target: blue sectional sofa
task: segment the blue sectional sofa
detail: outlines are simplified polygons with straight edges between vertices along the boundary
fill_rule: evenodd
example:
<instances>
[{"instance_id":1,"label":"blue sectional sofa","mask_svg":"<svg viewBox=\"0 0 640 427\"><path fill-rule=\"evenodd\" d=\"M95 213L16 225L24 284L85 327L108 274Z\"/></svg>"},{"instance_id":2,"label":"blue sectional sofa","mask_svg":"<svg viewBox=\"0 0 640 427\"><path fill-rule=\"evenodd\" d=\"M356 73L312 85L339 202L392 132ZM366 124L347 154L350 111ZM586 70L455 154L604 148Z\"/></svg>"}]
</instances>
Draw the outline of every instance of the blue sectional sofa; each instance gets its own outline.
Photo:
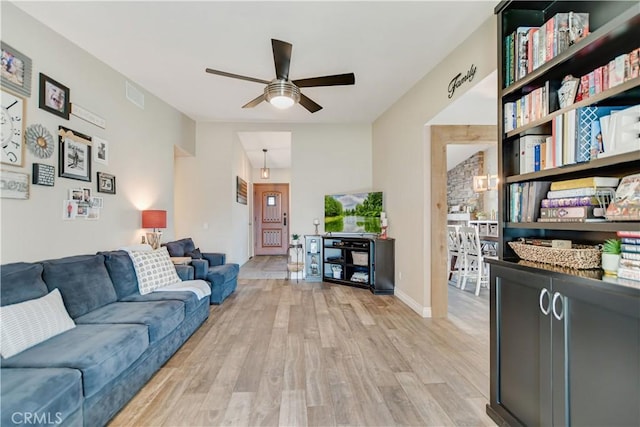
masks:
<instances>
[{"instance_id":1,"label":"blue sectional sofa","mask_svg":"<svg viewBox=\"0 0 640 427\"><path fill-rule=\"evenodd\" d=\"M227 297L233 293L237 286L237 280L239 272L239 264L231 263L226 263L226 257L224 253L202 252L195 245L191 238L183 238L163 245L166 246L171 257L192 257L191 264L194 268L194 277L209 282L211 289L211 294L210 299L212 304L221 304Z\"/></svg>"},{"instance_id":2,"label":"blue sectional sofa","mask_svg":"<svg viewBox=\"0 0 640 427\"><path fill-rule=\"evenodd\" d=\"M75 323L75 327L10 357L0 360L1 392L1 426L24 425L102 426L106 424L141 388L164 363L169 359L209 316L209 298L198 299L194 293L186 291L158 292L142 295L138 291L136 275L131 259L126 251L110 251L91 255L75 256L33 263L14 263L1 266L0 304L4 306L42 297L55 289L61 293L65 308ZM194 279L192 266L176 266L182 280Z\"/></svg>"}]
</instances>

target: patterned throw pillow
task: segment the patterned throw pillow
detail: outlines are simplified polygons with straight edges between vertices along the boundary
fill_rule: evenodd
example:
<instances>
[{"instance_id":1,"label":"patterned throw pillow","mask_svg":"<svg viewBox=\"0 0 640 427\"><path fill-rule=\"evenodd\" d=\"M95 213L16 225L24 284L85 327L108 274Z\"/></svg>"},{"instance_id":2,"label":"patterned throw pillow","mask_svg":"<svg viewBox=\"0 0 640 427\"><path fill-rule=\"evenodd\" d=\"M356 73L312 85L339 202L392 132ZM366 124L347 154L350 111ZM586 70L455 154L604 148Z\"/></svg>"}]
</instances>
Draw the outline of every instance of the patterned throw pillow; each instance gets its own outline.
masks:
<instances>
[{"instance_id":1,"label":"patterned throw pillow","mask_svg":"<svg viewBox=\"0 0 640 427\"><path fill-rule=\"evenodd\" d=\"M185 256L189 257L193 259L202 259L203 257L201 252L199 248L197 248L193 250L185 253Z\"/></svg>"},{"instance_id":2,"label":"patterned throw pillow","mask_svg":"<svg viewBox=\"0 0 640 427\"><path fill-rule=\"evenodd\" d=\"M8 358L63 332L75 328L75 324L69 315L65 307L59 290L55 289L48 294L39 298L0 307L0 323L2 327L0 331L0 353L3 358Z\"/></svg>"},{"instance_id":3,"label":"patterned throw pillow","mask_svg":"<svg viewBox=\"0 0 640 427\"><path fill-rule=\"evenodd\" d=\"M162 247L154 251L128 251L133 262L138 282L139 291L141 295L147 294L158 288L179 282L181 281L171 260L166 247Z\"/></svg>"}]
</instances>

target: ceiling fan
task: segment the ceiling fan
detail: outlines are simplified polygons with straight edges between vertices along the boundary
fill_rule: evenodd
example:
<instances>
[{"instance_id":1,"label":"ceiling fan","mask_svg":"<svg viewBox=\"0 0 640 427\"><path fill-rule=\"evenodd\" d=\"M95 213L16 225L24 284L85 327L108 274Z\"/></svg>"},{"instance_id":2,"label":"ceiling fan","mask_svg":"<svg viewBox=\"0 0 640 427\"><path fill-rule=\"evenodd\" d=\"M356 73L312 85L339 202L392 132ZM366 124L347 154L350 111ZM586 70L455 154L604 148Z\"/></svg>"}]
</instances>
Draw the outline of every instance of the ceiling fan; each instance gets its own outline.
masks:
<instances>
[{"instance_id":1,"label":"ceiling fan","mask_svg":"<svg viewBox=\"0 0 640 427\"><path fill-rule=\"evenodd\" d=\"M343 85L355 85L355 77L353 73L335 75L293 80L289 80L289 71L292 48L292 44L271 38L276 74L276 78L270 81L206 68L207 73L265 84L264 93L247 103L241 108L253 108L265 100L280 109L288 108L298 102L310 112L314 113L322 109L321 106L300 92L300 88Z\"/></svg>"}]
</instances>

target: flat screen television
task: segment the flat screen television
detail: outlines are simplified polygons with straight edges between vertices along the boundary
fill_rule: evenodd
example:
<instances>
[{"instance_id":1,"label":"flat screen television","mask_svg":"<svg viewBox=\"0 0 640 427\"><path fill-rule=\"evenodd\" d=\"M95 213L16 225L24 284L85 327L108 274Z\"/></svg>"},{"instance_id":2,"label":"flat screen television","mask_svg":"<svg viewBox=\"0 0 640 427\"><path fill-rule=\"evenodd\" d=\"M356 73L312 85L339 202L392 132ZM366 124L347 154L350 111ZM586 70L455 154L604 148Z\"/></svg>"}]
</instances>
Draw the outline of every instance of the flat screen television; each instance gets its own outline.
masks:
<instances>
[{"instance_id":1,"label":"flat screen television","mask_svg":"<svg viewBox=\"0 0 640 427\"><path fill-rule=\"evenodd\" d=\"M356 234L365 233L373 233L377 234L381 232L380 214L383 209L383 192L364 192L362 193L356 193L325 195L324 225L326 233L352 233Z\"/></svg>"}]
</instances>

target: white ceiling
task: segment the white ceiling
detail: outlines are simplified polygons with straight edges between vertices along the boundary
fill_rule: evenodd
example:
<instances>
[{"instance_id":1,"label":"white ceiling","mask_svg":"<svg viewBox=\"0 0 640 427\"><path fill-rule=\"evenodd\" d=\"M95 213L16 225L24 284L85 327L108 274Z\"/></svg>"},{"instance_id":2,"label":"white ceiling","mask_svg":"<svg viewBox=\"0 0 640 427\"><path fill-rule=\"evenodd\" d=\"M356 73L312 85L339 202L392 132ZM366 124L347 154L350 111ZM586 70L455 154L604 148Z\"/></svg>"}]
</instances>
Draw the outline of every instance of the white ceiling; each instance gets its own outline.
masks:
<instances>
[{"instance_id":1,"label":"white ceiling","mask_svg":"<svg viewBox=\"0 0 640 427\"><path fill-rule=\"evenodd\" d=\"M29 2L18 1L17 6L126 76L134 82L194 119L201 121L297 122L320 123L344 122L371 123L436 65L492 14L497 1L370 1L228 2L208 1L185 2L153 1L123 1ZM222 77L204 73L207 67L271 81L275 74L270 39L275 38L293 43L290 78L295 79L351 72L355 73L356 85L302 89L304 93L325 108L313 115L299 105L283 112L263 103L252 109L241 109L243 105L263 92L262 84Z\"/></svg>"},{"instance_id":2,"label":"white ceiling","mask_svg":"<svg viewBox=\"0 0 640 427\"><path fill-rule=\"evenodd\" d=\"M262 168L265 161L265 155L262 149L267 149L266 158L266 163L268 168L290 168L291 164L291 132L257 132L238 132L238 136L246 154L253 168Z\"/></svg>"}]
</instances>

